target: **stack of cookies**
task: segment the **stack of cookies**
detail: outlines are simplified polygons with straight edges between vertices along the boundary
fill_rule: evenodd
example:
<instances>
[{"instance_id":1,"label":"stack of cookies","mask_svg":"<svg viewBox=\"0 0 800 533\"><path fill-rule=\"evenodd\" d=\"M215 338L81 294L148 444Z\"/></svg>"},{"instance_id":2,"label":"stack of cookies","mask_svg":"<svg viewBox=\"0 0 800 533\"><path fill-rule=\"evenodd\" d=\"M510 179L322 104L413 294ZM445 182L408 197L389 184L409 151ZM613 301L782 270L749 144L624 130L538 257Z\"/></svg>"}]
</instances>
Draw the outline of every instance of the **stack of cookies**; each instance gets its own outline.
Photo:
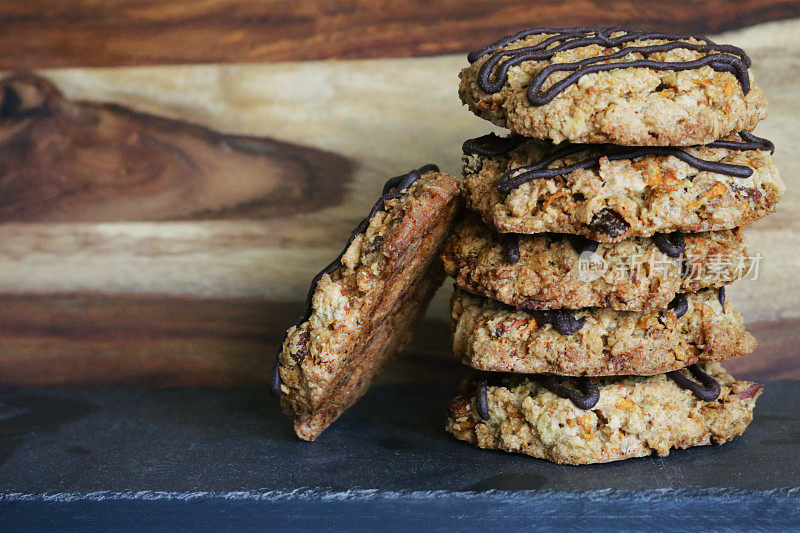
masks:
<instances>
[{"instance_id":1,"label":"stack of cookies","mask_svg":"<svg viewBox=\"0 0 800 533\"><path fill-rule=\"evenodd\" d=\"M730 377L719 362L752 353L756 341L744 328L741 315L725 300L725 286L753 272L757 266L745 248L741 227L771 213L785 190L771 158L772 143L749 133L766 114L766 99L749 74L750 60L742 49L715 43L705 37L624 30L623 29L528 29L468 55L470 65L461 72L460 98L475 114L511 131L505 138L491 134L463 143L463 189L468 213L460 218L443 251L444 270L457 281L451 303L455 354L478 373L448 409L448 430L457 438L481 447L522 453L560 463L580 464L606 462L730 440L746 429L762 386Z\"/></svg>"}]
</instances>

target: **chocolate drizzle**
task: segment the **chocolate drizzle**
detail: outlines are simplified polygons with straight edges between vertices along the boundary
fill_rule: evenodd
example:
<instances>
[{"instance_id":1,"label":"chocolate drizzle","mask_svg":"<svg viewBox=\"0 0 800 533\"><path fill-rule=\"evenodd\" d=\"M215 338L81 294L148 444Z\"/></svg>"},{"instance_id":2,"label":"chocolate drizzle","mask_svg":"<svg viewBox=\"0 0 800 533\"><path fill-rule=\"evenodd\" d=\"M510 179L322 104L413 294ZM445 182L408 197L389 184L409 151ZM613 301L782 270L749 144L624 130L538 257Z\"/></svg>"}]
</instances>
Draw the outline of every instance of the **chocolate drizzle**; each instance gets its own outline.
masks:
<instances>
[{"instance_id":1,"label":"chocolate drizzle","mask_svg":"<svg viewBox=\"0 0 800 533\"><path fill-rule=\"evenodd\" d=\"M535 374L526 376L561 398L568 399L578 408L584 410L592 409L599 401L600 391L598 386L590 381L589 377L577 377L573 378L543 374ZM512 375L519 375L497 372L479 372L471 381L475 396L477 413L481 419L486 420L490 418L488 403L488 384L503 386L503 380ZM574 379L577 383L579 390L572 389L564 384L565 379Z\"/></svg>"},{"instance_id":2,"label":"chocolate drizzle","mask_svg":"<svg viewBox=\"0 0 800 533\"><path fill-rule=\"evenodd\" d=\"M712 172L739 178L749 178L754 172L750 167L701 159L688 153L681 148L656 146L648 147L629 147L607 144L592 145L574 144L567 144L555 149L548 157L533 165L515 168L503 174L498 181L497 188L502 194L507 194L523 184L533 180L555 178L577 170L597 167L603 157L611 161L622 160L630 160L647 156L674 156L700 171ZM713 148L725 148L731 150L773 150L774 147L770 141L755 136L746 132L739 132L740 137L746 142L728 141L716 141L725 144L716 146L712 143L705 146ZM552 164L563 158L578 154L589 149L599 150L599 154L566 166L547 168Z\"/></svg>"},{"instance_id":3,"label":"chocolate drizzle","mask_svg":"<svg viewBox=\"0 0 800 533\"><path fill-rule=\"evenodd\" d=\"M329 274L341 267L341 260L349 247L357 236L364 233L368 229L371 218L377 213L385 209L385 203L390 200L400 198L406 194L408 188L412 185L424 174L433 171L438 173L439 167L433 164L428 164L408 173L388 179L382 189L382 194L374 204L366 217L355 227L341 253L329 264L314 276L307 294L303 314L292 326L298 326L309 319L313 310L312 300L319 281L325 274ZM281 381L278 362L276 361L271 380L271 389L276 395L280 395L280 385Z\"/></svg>"},{"instance_id":4,"label":"chocolate drizzle","mask_svg":"<svg viewBox=\"0 0 800 533\"><path fill-rule=\"evenodd\" d=\"M700 383L691 380L680 371L675 371L667 372L666 376L673 380L679 387L689 390L699 399L707 402L716 400L720 394L720 384L712 377L701 369L698 364L693 364L686 368Z\"/></svg>"},{"instance_id":5,"label":"chocolate drizzle","mask_svg":"<svg viewBox=\"0 0 800 533\"><path fill-rule=\"evenodd\" d=\"M686 245L684 235L680 232L676 232L667 234L657 233L652 236L652 239L661 252L670 257L676 258L681 256L685 251Z\"/></svg>"},{"instance_id":6,"label":"chocolate drizzle","mask_svg":"<svg viewBox=\"0 0 800 533\"><path fill-rule=\"evenodd\" d=\"M533 76L527 90L527 98L532 106L541 106L551 101L559 94L587 74L618 69L643 68L658 70L684 71L708 66L717 71L733 73L745 95L750 91L749 69L751 60L742 49L728 45L719 45L702 35L675 35L617 28L570 28L566 29L540 28L529 29L504 38L480 50L467 54L468 62L473 63L485 55L492 54L479 69L477 81L479 88L486 93L493 94L499 92L508 81L508 69L527 61L549 61L559 52L594 45L606 48L621 47L618 51L569 63L553 63L544 67ZM645 58L625 60L631 54L647 55L676 49L690 50L709 54L696 60L673 62L659 61ZM507 45L535 34L552 34L539 43L515 49L500 49ZM550 76L558 72L571 72L566 77L543 91L543 87ZM628 43L646 40L665 40L670 42L660 44L622 47ZM685 42L689 39L703 41L698 43Z\"/></svg>"},{"instance_id":7,"label":"chocolate drizzle","mask_svg":"<svg viewBox=\"0 0 800 533\"><path fill-rule=\"evenodd\" d=\"M382 194L372 207L367 216L356 226L343 249L336 259L328 265L313 278L307 295L304 313L294 325L296 326L308 320L312 312L312 301L318 282L325 274L329 274L341 266L341 260L349 247L357 236L364 233L369 226L371 218L377 213L384 210L386 201L402 197L410 186L424 174L431 171L439 172L437 165L429 164L403 175L391 178L387 180L382 190Z\"/></svg>"},{"instance_id":8,"label":"chocolate drizzle","mask_svg":"<svg viewBox=\"0 0 800 533\"><path fill-rule=\"evenodd\" d=\"M578 409L587 410L591 409L599 402L600 392L599 387L590 381L589 377L580 377L574 378L576 381L580 390L575 390L564 385L563 380L559 381L559 378L551 375L541 375L536 378L540 384L561 398L569 399Z\"/></svg>"},{"instance_id":9,"label":"chocolate drizzle","mask_svg":"<svg viewBox=\"0 0 800 533\"><path fill-rule=\"evenodd\" d=\"M739 178L748 178L754 173L750 167L701 159L688 153L679 147L628 147L609 144L566 144L556 148L548 157L533 165L515 168L503 174L498 182L497 187L502 194L507 194L524 183L538 179L549 179L568 174L576 170L593 168L599 165L601 159L606 156L610 161L620 160L630 160L647 156L674 156L700 171L712 172ZM485 157L496 157L504 155L516 149L528 139L514 135L504 138L491 133L483 136L465 141L462 147L464 154L475 154ZM709 148L720 148L739 151L759 150L774 153L774 145L771 141L742 130L738 135L744 142L723 140L704 145ZM553 168L547 168L560 159L593 149L599 150L600 154L569 165Z\"/></svg>"},{"instance_id":10,"label":"chocolate drizzle","mask_svg":"<svg viewBox=\"0 0 800 533\"><path fill-rule=\"evenodd\" d=\"M465 141L462 146L462 152L466 155L474 154L484 157L495 157L503 155L517 148L527 140L524 137L513 135L506 137L500 137L493 133Z\"/></svg>"},{"instance_id":11,"label":"chocolate drizzle","mask_svg":"<svg viewBox=\"0 0 800 533\"><path fill-rule=\"evenodd\" d=\"M774 154L775 148L774 144L769 140L764 138L759 137L747 131L740 131L739 136L746 142L742 143L736 141L718 140L706 145L713 148L722 148L734 150L755 150L768 151L772 154Z\"/></svg>"}]
</instances>

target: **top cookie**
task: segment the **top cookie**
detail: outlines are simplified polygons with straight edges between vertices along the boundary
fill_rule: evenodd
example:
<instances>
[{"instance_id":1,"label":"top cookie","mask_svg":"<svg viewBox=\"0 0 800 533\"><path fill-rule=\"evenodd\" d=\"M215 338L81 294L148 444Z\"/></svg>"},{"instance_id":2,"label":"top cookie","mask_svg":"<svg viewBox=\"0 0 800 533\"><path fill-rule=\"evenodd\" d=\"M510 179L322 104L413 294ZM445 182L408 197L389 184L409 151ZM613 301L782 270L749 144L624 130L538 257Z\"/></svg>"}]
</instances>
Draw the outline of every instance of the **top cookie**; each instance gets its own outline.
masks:
<instances>
[{"instance_id":1,"label":"top cookie","mask_svg":"<svg viewBox=\"0 0 800 533\"><path fill-rule=\"evenodd\" d=\"M312 281L304 317L287 331L273 379L273 388L282 395L282 406L294 419L295 432L301 439L314 440L346 409L366 392L384 363L408 341L412 326L423 313L434 292L442 284L444 273L437 255L452 226L459 205L457 180L430 165L389 180L369 214L354 231L344 251Z\"/></svg>"},{"instance_id":2,"label":"top cookie","mask_svg":"<svg viewBox=\"0 0 800 533\"><path fill-rule=\"evenodd\" d=\"M471 65L461 71L459 93L463 102L478 116L526 137L583 143L604 143L651 146L684 146L705 144L742 130L752 130L766 115L766 99L749 74L750 59L742 49L727 45L719 45L704 36L678 35L613 28L577 28L561 29L537 28L520 32L467 55Z\"/></svg>"}]
</instances>

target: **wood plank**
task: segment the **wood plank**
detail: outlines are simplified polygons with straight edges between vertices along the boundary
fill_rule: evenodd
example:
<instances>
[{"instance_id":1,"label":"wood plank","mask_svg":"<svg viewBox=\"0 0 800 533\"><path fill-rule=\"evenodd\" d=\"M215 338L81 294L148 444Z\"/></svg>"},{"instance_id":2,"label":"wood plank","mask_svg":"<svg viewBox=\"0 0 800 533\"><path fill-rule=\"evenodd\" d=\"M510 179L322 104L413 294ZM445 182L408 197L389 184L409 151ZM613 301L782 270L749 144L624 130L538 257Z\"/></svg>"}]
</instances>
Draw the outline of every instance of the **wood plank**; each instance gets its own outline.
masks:
<instances>
[{"instance_id":1,"label":"wood plank","mask_svg":"<svg viewBox=\"0 0 800 533\"><path fill-rule=\"evenodd\" d=\"M38 1L8 0L0 4L0 68L27 69L51 67L197 63L229 63L344 58L372 58L418 56L468 51L527 26L623 25L680 32L714 33L764 22L800 16L800 1L794 0L700 0L689 3L676 0L621 0L610 2L542 0L534 4L521 0L502 2L479 0L422 2L418 0L326 2L322 0L270 1L223 0L208 3L185 0L117 0L113 2L94 0L46 0Z\"/></svg>"},{"instance_id":2,"label":"wood plank","mask_svg":"<svg viewBox=\"0 0 800 533\"><path fill-rule=\"evenodd\" d=\"M300 306L253 300L204 300L154 297L120 297L82 294L78 295L27 296L3 297L0 312L0 380L5 385L37 384L46 385L141 385L155 387L186 385L205 385L222 386L263 384L289 318L300 313Z\"/></svg>"},{"instance_id":3,"label":"wood plank","mask_svg":"<svg viewBox=\"0 0 800 533\"><path fill-rule=\"evenodd\" d=\"M758 341L758 348L751 356L740 358L726 363L725 367L738 376L751 377L764 381L770 381L800 378L800 360L797 355L797 348L800 344L800 318L757 323L749 328Z\"/></svg>"},{"instance_id":4,"label":"wood plank","mask_svg":"<svg viewBox=\"0 0 800 533\"><path fill-rule=\"evenodd\" d=\"M301 305L270 300L139 297L90 294L0 296L0 386L85 386L130 385L153 387L266 385L271 367L287 326L301 311ZM420 324L410 345L382 374L380 382L427 382L453 386L469 374L469 370L455 360L450 351L450 323L437 319L427 319ZM740 377L763 380L800 379L800 366L796 354L800 319L754 324L751 329L760 341L758 350L750 356L726 363L726 367Z\"/></svg>"},{"instance_id":5,"label":"wood plank","mask_svg":"<svg viewBox=\"0 0 800 533\"><path fill-rule=\"evenodd\" d=\"M0 88L0 222L89 222L147 220L262 218L314 210L339 203L353 171L352 163L340 155L266 138L222 134L201 126L135 111L116 105L66 100L57 87L45 77L22 73L2 79Z\"/></svg>"}]
</instances>

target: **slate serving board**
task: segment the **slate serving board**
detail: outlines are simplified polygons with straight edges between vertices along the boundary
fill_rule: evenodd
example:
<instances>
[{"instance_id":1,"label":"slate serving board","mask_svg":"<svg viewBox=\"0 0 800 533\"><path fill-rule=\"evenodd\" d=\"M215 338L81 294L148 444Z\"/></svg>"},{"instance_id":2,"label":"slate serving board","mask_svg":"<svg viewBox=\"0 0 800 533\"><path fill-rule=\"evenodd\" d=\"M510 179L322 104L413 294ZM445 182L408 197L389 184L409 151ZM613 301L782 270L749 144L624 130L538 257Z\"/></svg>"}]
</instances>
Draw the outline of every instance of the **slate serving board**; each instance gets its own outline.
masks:
<instances>
[{"instance_id":1,"label":"slate serving board","mask_svg":"<svg viewBox=\"0 0 800 533\"><path fill-rule=\"evenodd\" d=\"M444 406L455 391L432 385L395 384L376 387L313 444L297 441L275 403L263 389L176 389L160 391L133 388L89 390L14 389L0 392L0 516L7 527L163 526L274 527L365 529L384 526L390 529L445 528L479 529L504 523L547 529L561 527L627 530L645 526L659 531L690 524L693 528L800 527L800 462L796 447L800 434L796 381L769 383L757 406L756 418L746 434L728 444L673 452L668 458L647 458L587 467L560 466L522 456L476 449L452 439L443 429Z\"/></svg>"}]
</instances>

